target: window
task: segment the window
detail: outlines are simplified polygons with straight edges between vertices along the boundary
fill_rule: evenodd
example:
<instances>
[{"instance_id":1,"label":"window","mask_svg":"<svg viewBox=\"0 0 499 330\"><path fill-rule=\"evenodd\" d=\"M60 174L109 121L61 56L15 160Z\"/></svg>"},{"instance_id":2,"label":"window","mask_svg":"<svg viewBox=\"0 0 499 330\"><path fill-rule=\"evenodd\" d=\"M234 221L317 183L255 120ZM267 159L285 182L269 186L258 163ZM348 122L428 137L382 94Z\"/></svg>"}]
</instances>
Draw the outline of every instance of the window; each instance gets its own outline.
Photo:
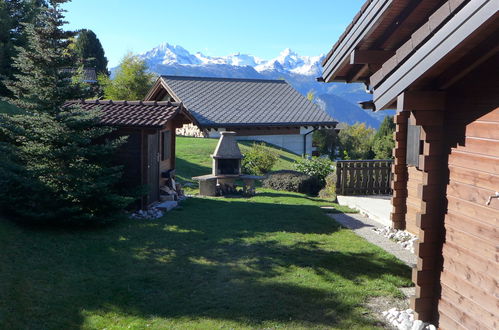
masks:
<instances>
[{"instance_id":1,"label":"window","mask_svg":"<svg viewBox=\"0 0 499 330\"><path fill-rule=\"evenodd\" d=\"M164 160L166 160L170 158L171 156L171 132L169 131L164 131L161 133L162 139L162 155L161 159Z\"/></svg>"},{"instance_id":2,"label":"window","mask_svg":"<svg viewBox=\"0 0 499 330\"><path fill-rule=\"evenodd\" d=\"M422 152L422 142L424 142L420 140L420 135L421 125L411 125L409 124L407 128L407 137L406 162L408 166L414 166L419 167L419 156Z\"/></svg>"}]
</instances>

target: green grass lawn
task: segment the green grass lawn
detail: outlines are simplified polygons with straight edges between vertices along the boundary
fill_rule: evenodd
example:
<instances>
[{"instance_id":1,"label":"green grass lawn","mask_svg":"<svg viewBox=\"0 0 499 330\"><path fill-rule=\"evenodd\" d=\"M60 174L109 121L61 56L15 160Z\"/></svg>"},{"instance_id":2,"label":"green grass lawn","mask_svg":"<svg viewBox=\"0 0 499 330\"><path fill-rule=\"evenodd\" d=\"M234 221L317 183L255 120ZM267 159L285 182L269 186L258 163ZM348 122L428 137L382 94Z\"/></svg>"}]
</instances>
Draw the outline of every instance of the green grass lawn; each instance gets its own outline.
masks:
<instances>
[{"instance_id":1,"label":"green grass lawn","mask_svg":"<svg viewBox=\"0 0 499 330\"><path fill-rule=\"evenodd\" d=\"M177 137L176 141L177 169L177 177L183 182L195 182L190 177L211 173L212 159L210 156L214 151L219 139L192 138L190 137ZM299 156L271 145L268 145L271 151L279 156L278 160L273 169L274 170L293 169L293 163L301 157ZM250 141L240 141L238 143L242 153L249 149L254 142Z\"/></svg>"},{"instance_id":2,"label":"green grass lawn","mask_svg":"<svg viewBox=\"0 0 499 330\"><path fill-rule=\"evenodd\" d=\"M372 297L402 297L398 287L411 285L409 268L392 256L338 225L319 206L335 206L337 211L349 210L320 199L298 194L258 188L257 196L250 198L189 198L177 209L156 220L126 220L101 228L41 228L22 226L0 217L0 329L198 329L285 328L372 329L380 326L364 305ZM209 155L213 150L217 140L178 138L178 174L185 178L206 173L211 168ZM290 168L293 155L280 151L280 168Z\"/></svg>"},{"instance_id":3,"label":"green grass lawn","mask_svg":"<svg viewBox=\"0 0 499 330\"><path fill-rule=\"evenodd\" d=\"M342 229L318 207L329 203L299 194L261 190L258 196L249 199L237 198L191 198L185 201L181 210L174 210L161 219L152 221L125 220L109 227L90 229L46 229L23 227L0 218L0 329L124 329L294 328L327 328L350 329L374 328L378 324L368 315L363 303L371 296L401 296L397 287L410 285L410 269L385 252L361 239L348 230Z\"/></svg>"}]
</instances>

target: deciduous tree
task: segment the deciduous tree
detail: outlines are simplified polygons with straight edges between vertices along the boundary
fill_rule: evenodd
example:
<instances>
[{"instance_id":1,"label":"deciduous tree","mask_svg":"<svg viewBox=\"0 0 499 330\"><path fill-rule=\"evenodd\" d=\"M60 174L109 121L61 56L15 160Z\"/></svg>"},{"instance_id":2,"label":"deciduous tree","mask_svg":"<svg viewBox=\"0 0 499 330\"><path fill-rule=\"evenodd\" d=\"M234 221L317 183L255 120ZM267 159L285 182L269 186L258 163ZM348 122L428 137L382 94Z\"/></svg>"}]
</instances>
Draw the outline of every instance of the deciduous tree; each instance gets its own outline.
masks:
<instances>
[{"instance_id":1,"label":"deciduous tree","mask_svg":"<svg viewBox=\"0 0 499 330\"><path fill-rule=\"evenodd\" d=\"M103 89L105 98L119 100L142 100L149 90L152 85L155 76L147 71L147 66L143 60L130 53L123 58L114 78L112 80L105 75L99 75L99 82Z\"/></svg>"}]
</instances>

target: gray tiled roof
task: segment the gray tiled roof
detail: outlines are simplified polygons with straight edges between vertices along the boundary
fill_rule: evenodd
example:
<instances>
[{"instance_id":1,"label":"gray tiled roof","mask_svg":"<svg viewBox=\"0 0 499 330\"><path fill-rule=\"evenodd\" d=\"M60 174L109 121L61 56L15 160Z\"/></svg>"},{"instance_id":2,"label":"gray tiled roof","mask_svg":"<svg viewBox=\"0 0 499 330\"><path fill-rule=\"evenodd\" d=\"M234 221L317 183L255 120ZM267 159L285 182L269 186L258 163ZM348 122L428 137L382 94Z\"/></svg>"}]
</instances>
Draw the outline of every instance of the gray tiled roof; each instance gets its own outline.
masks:
<instances>
[{"instance_id":1,"label":"gray tiled roof","mask_svg":"<svg viewBox=\"0 0 499 330\"><path fill-rule=\"evenodd\" d=\"M162 81L167 86L175 100L182 103L195 118L201 127L242 126L326 125L333 125L337 122L315 104L309 101L302 95L283 80L267 80L220 78L210 78L175 76L161 76Z\"/></svg>"},{"instance_id":2,"label":"gray tiled roof","mask_svg":"<svg viewBox=\"0 0 499 330\"><path fill-rule=\"evenodd\" d=\"M102 112L101 123L105 125L120 126L154 128L163 127L167 122L175 117L179 113L181 105L177 103L149 101L137 101L85 100L69 101L65 103L63 107L78 106L86 110L91 110L97 108Z\"/></svg>"}]
</instances>

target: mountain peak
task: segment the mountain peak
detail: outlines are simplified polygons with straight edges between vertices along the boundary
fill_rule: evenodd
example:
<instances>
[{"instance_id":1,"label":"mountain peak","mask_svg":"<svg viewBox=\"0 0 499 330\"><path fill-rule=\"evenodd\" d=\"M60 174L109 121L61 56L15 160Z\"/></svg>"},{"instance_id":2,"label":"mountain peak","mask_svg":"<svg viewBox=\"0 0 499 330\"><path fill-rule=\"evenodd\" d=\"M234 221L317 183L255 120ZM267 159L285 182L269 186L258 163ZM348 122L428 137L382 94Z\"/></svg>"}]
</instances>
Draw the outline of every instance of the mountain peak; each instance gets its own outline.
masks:
<instances>
[{"instance_id":1,"label":"mountain peak","mask_svg":"<svg viewBox=\"0 0 499 330\"><path fill-rule=\"evenodd\" d=\"M281 51L280 55L283 56L297 56L298 54L294 52L294 51L289 48L286 48L282 51Z\"/></svg>"},{"instance_id":2,"label":"mountain peak","mask_svg":"<svg viewBox=\"0 0 499 330\"><path fill-rule=\"evenodd\" d=\"M149 51L139 55L143 59L149 64L156 65L228 65L240 67L244 67L249 66L258 72L269 71L276 71L286 73L286 72L305 75L317 75L320 71L320 60L321 56L300 56L290 48L286 48L280 52L278 56L269 60L265 60L252 55L236 52L226 56L208 56L198 52L191 54L189 51L178 45L173 45L167 42L164 42Z\"/></svg>"}]
</instances>

